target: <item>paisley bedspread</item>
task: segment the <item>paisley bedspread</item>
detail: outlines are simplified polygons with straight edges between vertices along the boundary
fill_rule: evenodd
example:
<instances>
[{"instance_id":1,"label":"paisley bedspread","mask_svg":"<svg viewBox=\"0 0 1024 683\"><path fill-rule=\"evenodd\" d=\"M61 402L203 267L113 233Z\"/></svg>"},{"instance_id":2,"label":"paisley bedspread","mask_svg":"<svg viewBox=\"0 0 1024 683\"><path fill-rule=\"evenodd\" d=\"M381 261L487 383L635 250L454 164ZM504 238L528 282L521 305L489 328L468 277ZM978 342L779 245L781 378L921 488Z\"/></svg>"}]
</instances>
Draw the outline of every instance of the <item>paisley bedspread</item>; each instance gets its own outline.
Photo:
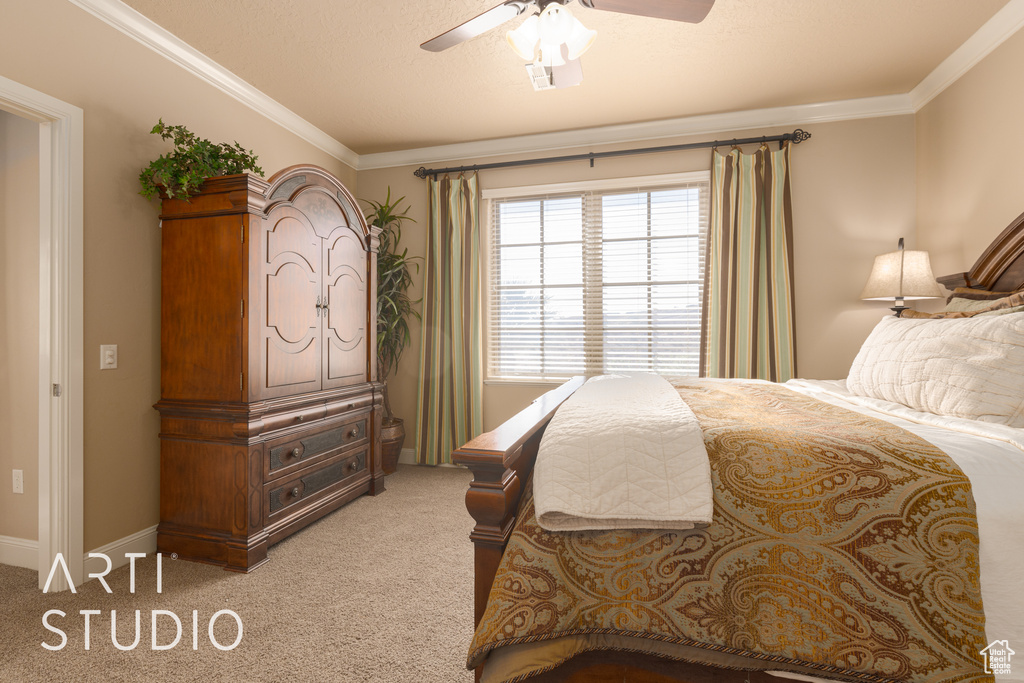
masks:
<instances>
[{"instance_id":1,"label":"paisley bedspread","mask_svg":"<svg viewBox=\"0 0 1024 683\"><path fill-rule=\"evenodd\" d=\"M526 487L517 524L501 562L485 612L471 646L468 665L475 668L493 650L513 644L560 640L572 635L570 650L581 651L619 635L633 647L664 656L666 643L681 647L679 659L722 666L723 656L735 656L729 666L795 672L852 681L987 681L978 652L986 646L979 577L977 525L969 481L950 458L927 442L891 424L809 398L778 385L706 380L672 381L700 421L712 468L715 510L711 524L688 531L615 530L550 533L538 527L530 487Z\"/></svg>"}]
</instances>

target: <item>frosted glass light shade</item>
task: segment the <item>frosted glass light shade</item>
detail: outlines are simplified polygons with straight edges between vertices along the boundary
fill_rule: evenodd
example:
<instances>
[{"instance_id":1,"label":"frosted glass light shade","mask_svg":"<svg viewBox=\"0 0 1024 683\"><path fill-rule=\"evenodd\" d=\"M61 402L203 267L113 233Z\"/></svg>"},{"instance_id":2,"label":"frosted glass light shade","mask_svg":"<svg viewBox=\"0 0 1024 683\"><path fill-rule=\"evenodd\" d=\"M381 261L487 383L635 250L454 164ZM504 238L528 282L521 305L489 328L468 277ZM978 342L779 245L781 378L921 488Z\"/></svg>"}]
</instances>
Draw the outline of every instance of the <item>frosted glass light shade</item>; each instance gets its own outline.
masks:
<instances>
[{"instance_id":1,"label":"frosted glass light shade","mask_svg":"<svg viewBox=\"0 0 1024 683\"><path fill-rule=\"evenodd\" d=\"M905 300L936 298L944 296L942 289L936 281L931 268L928 252L898 250L876 257L871 273L860 298L866 300L884 300L901 298Z\"/></svg>"},{"instance_id":2,"label":"frosted glass light shade","mask_svg":"<svg viewBox=\"0 0 1024 683\"><path fill-rule=\"evenodd\" d=\"M559 45L568 40L572 33L574 26L574 18L569 10L558 4L554 3L548 5L539 15L537 30L539 38L542 43Z\"/></svg>"},{"instance_id":3,"label":"frosted glass light shade","mask_svg":"<svg viewBox=\"0 0 1024 683\"><path fill-rule=\"evenodd\" d=\"M573 18L573 29L569 37L566 41L569 59L577 59L589 49L593 43L597 34L596 30L587 29L578 19Z\"/></svg>"},{"instance_id":4,"label":"frosted glass light shade","mask_svg":"<svg viewBox=\"0 0 1024 683\"><path fill-rule=\"evenodd\" d=\"M506 35L507 41L517 55L526 60L532 62L535 58L539 37L537 29L538 21L538 16L535 14L527 18L522 25L515 29L508 31Z\"/></svg>"}]
</instances>

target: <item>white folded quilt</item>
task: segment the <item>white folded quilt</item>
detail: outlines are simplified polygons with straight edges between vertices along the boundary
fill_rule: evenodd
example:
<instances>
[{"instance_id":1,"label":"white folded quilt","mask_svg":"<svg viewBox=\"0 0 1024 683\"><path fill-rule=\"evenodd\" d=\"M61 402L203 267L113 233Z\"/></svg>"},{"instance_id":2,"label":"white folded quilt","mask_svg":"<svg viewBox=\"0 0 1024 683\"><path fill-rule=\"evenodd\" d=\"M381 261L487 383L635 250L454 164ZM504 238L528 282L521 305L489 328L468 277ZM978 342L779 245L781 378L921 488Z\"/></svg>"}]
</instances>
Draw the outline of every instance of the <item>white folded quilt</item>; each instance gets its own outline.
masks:
<instances>
[{"instance_id":1,"label":"white folded quilt","mask_svg":"<svg viewBox=\"0 0 1024 683\"><path fill-rule=\"evenodd\" d=\"M698 421L676 390L663 378L650 374L597 376L587 382L559 407L541 439L533 477L536 515L541 528L556 531L638 528L653 529L685 529L711 521L713 506L710 467Z\"/></svg>"}]
</instances>

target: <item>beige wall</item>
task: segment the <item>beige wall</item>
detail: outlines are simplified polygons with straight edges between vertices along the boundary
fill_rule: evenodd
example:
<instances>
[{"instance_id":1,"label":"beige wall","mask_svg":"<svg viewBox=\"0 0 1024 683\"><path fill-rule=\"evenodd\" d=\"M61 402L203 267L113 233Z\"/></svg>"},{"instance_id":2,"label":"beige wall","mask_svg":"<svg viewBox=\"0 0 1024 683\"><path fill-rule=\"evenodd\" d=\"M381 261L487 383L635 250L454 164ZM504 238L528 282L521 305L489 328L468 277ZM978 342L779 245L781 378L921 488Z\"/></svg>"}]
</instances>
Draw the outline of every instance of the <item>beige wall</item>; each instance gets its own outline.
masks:
<instances>
[{"instance_id":1,"label":"beige wall","mask_svg":"<svg viewBox=\"0 0 1024 683\"><path fill-rule=\"evenodd\" d=\"M37 123L0 111L0 536L38 540L38 391L39 373L39 136ZM13 494L12 473L14 469L23 470L24 494Z\"/></svg>"},{"instance_id":2,"label":"beige wall","mask_svg":"<svg viewBox=\"0 0 1024 683\"><path fill-rule=\"evenodd\" d=\"M159 310L160 238L157 225L158 205L139 197L137 175L149 161L170 149L165 142L147 133L159 118L170 124L184 124L200 136L216 141L234 141L255 150L266 173L297 163L315 163L337 174L343 182L354 188L355 171L65 0L0 0L0 11L6 31L0 45L0 73L10 79L84 109L85 215L84 219L85 417L85 548L90 550L158 523L159 422L152 406L159 398ZM100 372L98 347L102 344L119 345L119 369ZM9 472L0 479L9 488Z\"/></svg>"},{"instance_id":3,"label":"beige wall","mask_svg":"<svg viewBox=\"0 0 1024 683\"><path fill-rule=\"evenodd\" d=\"M1024 172L1017 154L1024 146L1024 89L1020 88L1021 68L1024 63L1024 31L1020 31L991 53L962 77L919 111L916 117L918 191L917 195L918 245L930 251L936 275L966 271L971 266L991 240L1024 210Z\"/></svg>"},{"instance_id":4,"label":"beige wall","mask_svg":"<svg viewBox=\"0 0 1024 683\"><path fill-rule=\"evenodd\" d=\"M894 249L900 235L912 242L914 227L914 120L910 115L807 126L814 137L793 149L793 191L795 234L797 333L799 375L818 378L843 378L861 342L879 318L888 313L884 306L857 300L876 254ZM593 169L585 162L484 171L479 175L482 189L699 170L709 168L710 149L679 153L647 155L599 160ZM404 229L403 235L412 253L424 255L426 243L427 197L426 182L413 177L413 166L359 172L358 197L380 200L388 189L406 196L417 223ZM522 408L548 386L486 385L484 389L484 427L489 430ZM419 325L413 324L414 348L404 356L392 385L392 405L397 415L415 418ZM691 138L628 146L648 146L695 140ZM593 150L589 148L526 156L544 156ZM444 166L500 159L449 161ZM736 132L739 137L762 134L762 130ZM714 137L729 138L734 134L724 133Z\"/></svg>"},{"instance_id":5,"label":"beige wall","mask_svg":"<svg viewBox=\"0 0 1024 683\"><path fill-rule=\"evenodd\" d=\"M85 466L85 548L92 549L158 522L158 419L151 406L159 398L159 234L156 224L157 206L136 195L138 170L168 147L147 132L159 117L214 140L235 140L256 151L267 174L294 163L316 163L333 171L361 198L382 199L387 187L407 197L417 222L405 230L411 252L425 253L426 184L412 175L413 166L358 173L64 0L0 0L0 9L10 30L0 44L1 75L83 108L85 115ZM1019 213L1020 175L1011 161L1005 167L993 162L1024 135L1017 121L1024 93L1009 85L1016 66L1024 61L1024 37L1018 34L916 115L807 125L814 137L794 150L793 163L799 375L824 379L844 376L856 349L886 307L856 300L874 255L892 249L900 235L916 246L931 249L937 274L967 268L987 241ZM595 169L583 163L491 171L480 175L483 188L675 172L707 168L708 150L597 161ZM489 385L485 389L485 427L490 428L526 405L544 387ZM400 416L414 418L419 326L413 323L414 340L393 381L392 405ZM119 344L120 369L100 372L95 361L99 344ZM0 492L9 488L9 470L0 473Z\"/></svg>"}]
</instances>

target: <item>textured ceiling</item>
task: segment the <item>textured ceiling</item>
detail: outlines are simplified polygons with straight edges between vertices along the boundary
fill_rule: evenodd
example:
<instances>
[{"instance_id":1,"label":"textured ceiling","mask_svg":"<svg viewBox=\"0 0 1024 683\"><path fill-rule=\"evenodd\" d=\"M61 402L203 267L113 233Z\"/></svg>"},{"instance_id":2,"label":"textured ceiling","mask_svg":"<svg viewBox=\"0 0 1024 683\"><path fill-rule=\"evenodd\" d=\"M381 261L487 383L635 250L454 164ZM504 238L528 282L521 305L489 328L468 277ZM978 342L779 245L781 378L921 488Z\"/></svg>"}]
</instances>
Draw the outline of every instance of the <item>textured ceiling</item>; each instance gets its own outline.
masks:
<instances>
[{"instance_id":1,"label":"textured ceiling","mask_svg":"<svg viewBox=\"0 0 1024 683\"><path fill-rule=\"evenodd\" d=\"M536 93L528 83L522 60L505 44L504 32L522 22L522 18L439 54L422 51L418 44L498 4L495 0L126 0L124 2L358 153L364 154L521 135L771 107L907 93L1000 9L1008 0L718 0L702 24L688 24L598 11L571 4L575 16L599 33L593 47L583 57L584 83L577 87Z\"/></svg>"}]
</instances>

